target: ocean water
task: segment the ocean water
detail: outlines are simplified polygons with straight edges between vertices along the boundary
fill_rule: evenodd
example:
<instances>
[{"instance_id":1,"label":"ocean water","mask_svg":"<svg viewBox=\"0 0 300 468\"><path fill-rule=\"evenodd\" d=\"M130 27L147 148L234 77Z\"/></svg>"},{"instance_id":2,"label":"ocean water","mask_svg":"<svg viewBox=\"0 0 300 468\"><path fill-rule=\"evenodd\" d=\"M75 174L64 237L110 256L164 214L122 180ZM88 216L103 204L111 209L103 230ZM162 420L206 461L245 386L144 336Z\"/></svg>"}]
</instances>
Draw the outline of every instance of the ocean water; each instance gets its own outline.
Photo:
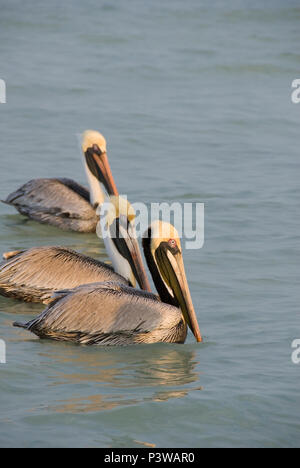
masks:
<instances>
[{"instance_id":1,"label":"ocean water","mask_svg":"<svg viewBox=\"0 0 300 468\"><path fill-rule=\"evenodd\" d=\"M205 206L205 245L200 251L184 251L187 276L205 343L198 345L190 334L185 345L157 345L107 349L90 348L39 340L28 332L11 327L14 320L29 320L44 308L0 298L0 336L7 344L7 364L0 364L0 447L142 447L148 444L158 447L296 447L300 445L300 365L292 364L292 340L300 339L299 284L299 137L300 105L291 103L292 81L299 77L300 6L298 1L257 1L154 0L45 2L13 0L1 3L0 24L0 78L7 82L7 104L0 104L0 199L33 177L66 176L86 184L77 137L87 128L99 129L107 138L111 165L120 193L126 193L131 201L158 201L203 202ZM107 260L103 245L96 236L67 233L26 220L8 206L0 205L0 251L43 245L66 245L99 259Z\"/></svg>"}]
</instances>

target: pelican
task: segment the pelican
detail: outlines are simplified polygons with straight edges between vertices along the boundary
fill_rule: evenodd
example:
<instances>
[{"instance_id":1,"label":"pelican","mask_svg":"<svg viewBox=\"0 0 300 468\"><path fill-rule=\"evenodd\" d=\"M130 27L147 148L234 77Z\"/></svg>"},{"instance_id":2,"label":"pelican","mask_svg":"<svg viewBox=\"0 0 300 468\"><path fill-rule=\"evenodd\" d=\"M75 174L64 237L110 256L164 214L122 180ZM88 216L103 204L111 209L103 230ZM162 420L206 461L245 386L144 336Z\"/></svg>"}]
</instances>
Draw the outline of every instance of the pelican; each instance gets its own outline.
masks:
<instances>
[{"instance_id":1,"label":"pelican","mask_svg":"<svg viewBox=\"0 0 300 468\"><path fill-rule=\"evenodd\" d=\"M25 328L41 338L48 338L61 341L68 341L88 345L123 345L160 342L183 343L187 335L188 325L198 342L202 340L185 273L180 240L177 232L174 227L167 223L157 221L152 224L148 231L148 237L143 240L143 245L145 256L160 298L151 293L130 288L119 283L111 282L97 283L81 286L72 290L63 290L54 294L53 299L46 310L35 319L25 324L15 322L14 326Z\"/></svg>"},{"instance_id":2,"label":"pelican","mask_svg":"<svg viewBox=\"0 0 300 468\"><path fill-rule=\"evenodd\" d=\"M142 289L152 291L147 277L135 232L135 212L128 201L120 197L111 197L109 205L111 208L107 213L102 222L104 227L106 221L106 217L110 216L110 222L119 225L118 235L113 238L106 238L105 241L114 269L106 264L81 254L65 247L38 247L23 251L8 252L3 256L8 260L0 264L0 295L29 302L42 302L46 304L55 291L62 289L71 289L83 284L112 281L135 287L137 282Z\"/></svg>"},{"instance_id":3,"label":"pelican","mask_svg":"<svg viewBox=\"0 0 300 468\"><path fill-rule=\"evenodd\" d=\"M21 214L41 223L53 225L61 229L86 233L95 232L99 220L95 209L104 202L105 196L102 187L104 186L109 195L119 195L108 162L105 138L98 131L88 130L83 134L82 148L84 156L84 164L87 177L90 187L90 192L85 188L73 180L65 178L47 179L33 179L8 196L4 203L14 206Z\"/></svg>"}]
</instances>

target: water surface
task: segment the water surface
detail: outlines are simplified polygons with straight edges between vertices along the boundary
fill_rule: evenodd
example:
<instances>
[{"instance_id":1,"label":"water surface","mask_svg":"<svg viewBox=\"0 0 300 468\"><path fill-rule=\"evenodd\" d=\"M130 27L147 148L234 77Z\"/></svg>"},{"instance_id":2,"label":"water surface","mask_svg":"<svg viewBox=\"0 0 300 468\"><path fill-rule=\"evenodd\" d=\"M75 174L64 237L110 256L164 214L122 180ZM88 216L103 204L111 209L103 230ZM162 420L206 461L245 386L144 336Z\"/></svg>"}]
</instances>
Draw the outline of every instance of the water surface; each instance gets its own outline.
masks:
<instances>
[{"instance_id":1,"label":"water surface","mask_svg":"<svg viewBox=\"0 0 300 468\"><path fill-rule=\"evenodd\" d=\"M87 128L98 128L107 138L111 165L120 193L127 193L130 201L189 201L205 203L205 245L201 251L184 251L187 273L205 344L198 346L190 335L185 346L163 344L111 349L87 348L39 340L25 331L11 327L14 320L29 320L43 309L38 305L24 304L0 298L0 337L7 342L7 365L0 365L0 446L139 447L146 443L161 447L246 446L275 447L300 445L299 367L291 362L291 342L300 336L299 294L299 131L300 105L291 104L291 82L299 76L300 7L298 1L201 1L197 0L158 2L122 1L46 2L11 0L0 7L0 77L7 82L7 105L0 104L0 199L32 177L68 176L85 184L77 135ZM96 236L65 233L24 219L10 207L0 205L0 251L40 245L66 245L99 259L107 260L103 246Z\"/></svg>"}]
</instances>

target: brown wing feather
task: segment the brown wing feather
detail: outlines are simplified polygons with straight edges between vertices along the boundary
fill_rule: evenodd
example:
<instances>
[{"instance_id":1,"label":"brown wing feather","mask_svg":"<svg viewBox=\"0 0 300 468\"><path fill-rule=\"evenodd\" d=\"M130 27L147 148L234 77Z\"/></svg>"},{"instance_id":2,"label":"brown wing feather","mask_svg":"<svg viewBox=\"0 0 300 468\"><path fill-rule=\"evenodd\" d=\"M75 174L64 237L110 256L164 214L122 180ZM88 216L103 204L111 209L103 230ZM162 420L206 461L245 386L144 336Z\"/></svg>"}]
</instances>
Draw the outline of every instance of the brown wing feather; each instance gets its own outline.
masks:
<instances>
[{"instance_id":1,"label":"brown wing feather","mask_svg":"<svg viewBox=\"0 0 300 468\"><path fill-rule=\"evenodd\" d=\"M86 232L94 232L96 229L98 218L95 211L89 202L89 193L84 187L69 179L35 179L30 181L19 189L8 196L5 203L12 205L22 214L36 221L53 225L66 230L72 230Z\"/></svg>"},{"instance_id":2,"label":"brown wing feather","mask_svg":"<svg viewBox=\"0 0 300 468\"><path fill-rule=\"evenodd\" d=\"M112 268L103 263L63 247L38 247L20 253L0 265L0 293L6 296L23 300L30 302L44 302L52 295L54 291L64 288L73 288L83 284L107 281L117 281L128 285L126 280L114 272Z\"/></svg>"},{"instance_id":3,"label":"brown wing feather","mask_svg":"<svg viewBox=\"0 0 300 468\"><path fill-rule=\"evenodd\" d=\"M186 328L183 322L180 310L174 307L160 302L155 295L136 290L117 283L99 283L82 286L70 291L61 291L56 294L56 298L42 314L26 325L16 324L14 325L24 327L42 338L51 338L57 340L71 341L83 344L112 345L121 345L145 342L150 343L162 341L175 342L184 342L186 335Z\"/></svg>"}]
</instances>

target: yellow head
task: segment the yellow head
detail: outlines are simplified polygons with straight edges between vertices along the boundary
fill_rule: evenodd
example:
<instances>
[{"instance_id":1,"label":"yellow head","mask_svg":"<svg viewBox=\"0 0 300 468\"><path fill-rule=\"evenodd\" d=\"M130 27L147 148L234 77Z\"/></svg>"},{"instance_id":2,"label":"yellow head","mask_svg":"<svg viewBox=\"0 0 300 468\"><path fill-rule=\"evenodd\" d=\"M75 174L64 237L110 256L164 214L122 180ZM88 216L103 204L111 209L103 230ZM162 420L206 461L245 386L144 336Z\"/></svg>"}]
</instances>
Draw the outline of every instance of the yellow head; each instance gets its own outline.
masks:
<instances>
[{"instance_id":1,"label":"yellow head","mask_svg":"<svg viewBox=\"0 0 300 468\"><path fill-rule=\"evenodd\" d=\"M88 130L84 132L82 140L82 147L83 153L87 153L86 152L89 148L98 147L102 153L106 153L107 152L106 145L106 141L103 135L97 131L93 130Z\"/></svg>"},{"instance_id":2,"label":"yellow head","mask_svg":"<svg viewBox=\"0 0 300 468\"><path fill-rule=\"evenodd\" d=\"M188 284L185 272L180 239L177 231L171 224L161 221L156 221L149 226L148 234L143 240L144 251L154 282L162 300L173 305L180 307L184 319L192 331L195 337L198 342L202 341L201 335Z\"/></svg>"},{"instance_id":3,"label":"yellow head","mask_svg":"<svg viewBox=\"0 0 300 468\"><path fill-rule=\"evenodd\" d=\"M134 221L136 216L135 210L134 209L127 199L119 196L110 196L105 207L107 212L106 217L107 224L110 226L114 223L115 219L120 218L123 216L127 218L128 222L134 225Z\"/></svg>"},{"instance_id":4,"label":"yellow head","mask_svg":"<svg viewBox=\"0 0 300 468\"><path fill-rule=\"evenodd\" d=\"M106 140L99 132L92 130L88 130L83 133L82 148L85 159L85 164L87 176L90 183L91 193L91 201L94 206L101 204L104 199L102 188L103 186L108 194L118 196L118 192L111 170L108 160L106 149Z\"/></svg>"},{"instance_id":5,"label":"yellow head","mask_svg":"<svg viewBox=\"0 0 300 468\"><path fill-rule=\"evenodd\" d=\"M151 250L153 254L162 243L168 244L172 248L177 248L177 252L182 253L181 243L179 235L176 229L172 224L162 221L156 221L151 224Z\"/></svg>"}]
</instances>

